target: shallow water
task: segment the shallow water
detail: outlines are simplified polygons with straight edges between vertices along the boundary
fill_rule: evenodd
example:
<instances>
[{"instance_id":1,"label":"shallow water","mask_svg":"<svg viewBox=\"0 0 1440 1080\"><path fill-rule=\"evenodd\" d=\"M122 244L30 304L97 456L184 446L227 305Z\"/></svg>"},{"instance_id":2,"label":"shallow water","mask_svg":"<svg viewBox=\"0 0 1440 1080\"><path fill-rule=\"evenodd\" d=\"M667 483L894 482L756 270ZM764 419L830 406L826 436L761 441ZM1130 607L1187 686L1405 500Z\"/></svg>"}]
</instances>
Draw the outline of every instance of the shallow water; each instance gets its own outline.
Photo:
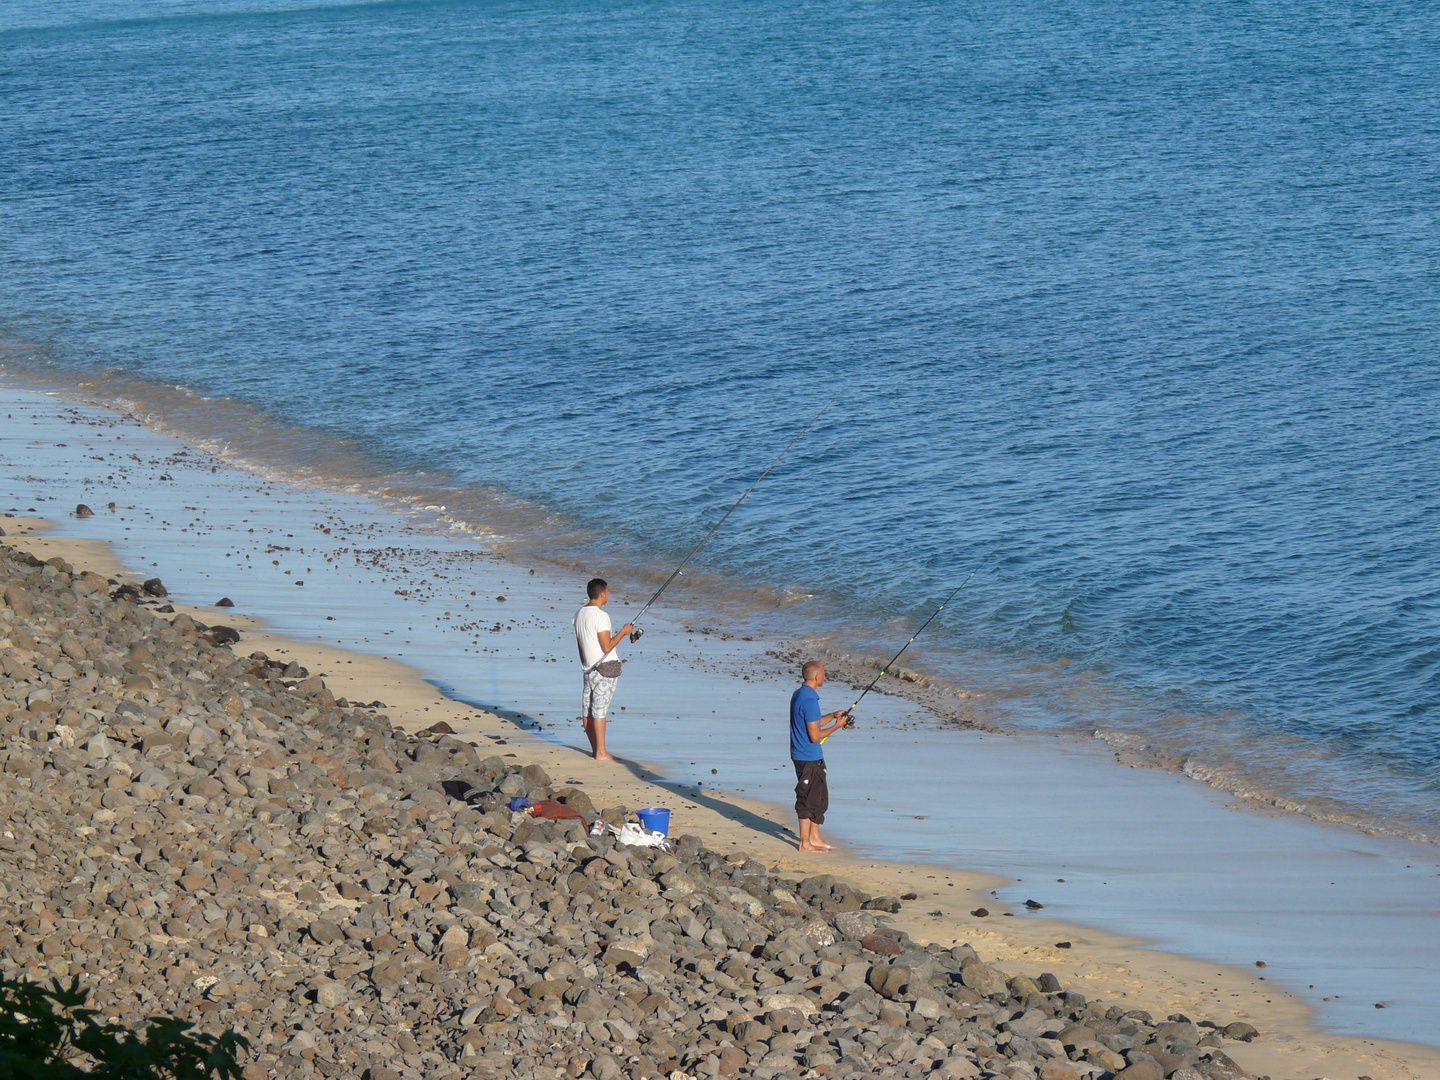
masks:
<instances>
[{"instance_id":1,"label":"shallow water","mask_svg":"<svg viewBox=\"0 0 1440 1080\"><path fill-rule=\"evenodd\" d=\"M836 405L709 547L675 603L746 632L821 637L838 651L883 657L971 567L985 568L915 652L912 664L964 689L977 718L1034 730L1099 731L1153 746L1195 775L1309 811L1440 836L1440 383L1433 133L1440 124L1440 33L1423 8L1397 3L1263 3L1232 7L1019 3L995 12L946 4L554 5L521 4L26 3L0 10L0 83L7 147L0 169L0 317L10 372L74 382L268 468L446 507L449 519L495 530L511 551L604 568L640 591L684 552L820 403Z\"/></svg>"},{"instance_id":2,"label":"shallow water","mask_svg":"<svg viewBox=\"0 0 1440 1080\"><path fill-rule=\"evenodd\" d=\"M904 697L867 697L860 727L827 742L834 800L826 831L860 855L990 871L1017 879L1000 897L1014 907L1036 898L1050 915L1139 936L1178 952L1243 967L1264 959L1268 979L1316 1005L1323 1023L1339 1030L1433 1043L1440 1031L1440 935L1433 933L1440 860L1433 847L1263 812L1174 774L1116 764L1108 748L1059 738L948 731ZM579 684L570 624L587 573L531 568L495 557L462 532L441 530L430 513L399 514L363 496L268 482L99 409L73 408L62 400L0 390L0 485L14 502L0 503L0 511L34 511L58 519L63 534L113 540L119 557L137 570L159 573L178 600L205 604L229 595L239 613L261 615L281 631L407 661L460 701L501 711L569 746L585 744L575 714ZM658 618L629 656L610 730L613 749L657 764L675 781L786 805L794 791L784 719L795 675L765 653L771 643L728 638ZM833 681L822 691L826 708L848 700L851 689ZM81 500L98 511L91 519L66 515ZM117 486L137 494L106 507ZM676 796L676 825L683 828L685 798ZM99 475L100 464L124 482Z\"/></svg>"}]
</instances>

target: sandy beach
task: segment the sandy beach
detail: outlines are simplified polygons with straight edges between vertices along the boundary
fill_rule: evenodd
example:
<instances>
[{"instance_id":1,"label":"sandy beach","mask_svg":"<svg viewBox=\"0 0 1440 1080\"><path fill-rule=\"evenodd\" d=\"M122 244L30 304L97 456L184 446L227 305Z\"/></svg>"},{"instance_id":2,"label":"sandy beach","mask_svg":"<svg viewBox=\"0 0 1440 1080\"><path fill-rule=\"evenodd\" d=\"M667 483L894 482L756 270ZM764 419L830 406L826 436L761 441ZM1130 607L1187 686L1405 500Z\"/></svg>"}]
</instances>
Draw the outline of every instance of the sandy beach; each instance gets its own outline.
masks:
<instances>
[{"instance_id":1,"label":"sandy beach","mask_svg":"<svg viewBox=\"0 0 1440 1080\"><path fill-rule=\"evenodd\" d=\"M784 875L834 874L875 895L913 894L893 923L919 943L972 944L986 959L1011 972L1046 970L1090 998L1146 1010L1158 1017L1179 1013L1224 1024L1245 1020L1262 1033L1254 1043L1227 1044L1226 1051L1248 1071L1275 1079L1327 1077L1418 1078L1440 1075L1440 1050L1418 1044L1335 1034L1318 1026L1313 1007L1254 968L1227 966L1158 950L1148 941L1023 911L1004 899L1037 883L1019 883L1006 874L926 862L880 860L849 845L826 857L797 853L790 808L726 787L723 780L698 783L641 754L620 723L612 742L624 761L598 764L579 750L579 732L553 705L539 699L527 708L485 708L419 665L400 646L419 621L389 624L371 614L369 630L394 639L393 657L345 648L279 629L294 613L251 598L237 609L215 608L189 587L172 590L174 608L207 624L224 623L240 631L237 656L258 650L321 674L334 696L352 701L382 701L392 722L412 732L442 721L484 751L540 766L558 783L583 787L599 806L670 806L673 833L691 833L716 852L744 852ZM119 514L85 519L88 539L65 534L58 507L29 514L28 506L0 520L7 542L44 560L57 556L109 579L138 582L153 576L184 581L163 551L148 565L127 565L118 551L127 543ZM549 598L527 569L495 562L495 572L506 576L507 618L520 626L550 608ZM563 701L575 680L564 642L549 642L549 654L521 632L506 662L518 666L550 662L546 677ZM493 701L520 700L533 675L493 686ZM295 534L254 536L255 549L298 547ZM55 492L56 501L74 510L72 492ZM343 599L320 606L345 617ZM477 634L475 648L497 648ZM646 698L636 694L627 700L644 709ZM308 575L306 589L324 585ZM678 694L672 679L665 692Z\"/></svg>"}]
</instances>

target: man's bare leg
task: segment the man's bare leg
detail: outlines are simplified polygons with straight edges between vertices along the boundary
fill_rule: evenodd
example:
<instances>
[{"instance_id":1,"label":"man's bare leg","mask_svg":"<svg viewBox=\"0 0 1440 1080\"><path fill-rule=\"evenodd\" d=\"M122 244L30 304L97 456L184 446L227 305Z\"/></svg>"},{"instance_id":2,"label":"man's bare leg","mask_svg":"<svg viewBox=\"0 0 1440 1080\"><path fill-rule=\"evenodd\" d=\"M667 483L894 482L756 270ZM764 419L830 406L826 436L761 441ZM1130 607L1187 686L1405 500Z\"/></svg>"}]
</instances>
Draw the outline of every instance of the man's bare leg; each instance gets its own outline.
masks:
<instances>
[{"instance_id":1,"label":"man's bare leg","mask_svg":"<svg viewBox=\"0 0 1440 1080\"><path fill-rule=\"evenodd\" d=\"M822 840L820 833L820 827L818 822L811 821L811 843L820 850L828 852L834 850L834 846Z\"/></svg>"},{"instance_id":2,"label":"man's bare leg","mask_svg":"<svg viewBox=\"0 0 1440 1080\"><path fill-rule=\"evenodd\" d=\"M822 853L832 851L834 847L825 843L820 839L818 824L811 819L799 818L800 838L799 850L803 852L816 853Z\"/></svg>"},{"instance_id":3,"label":"man's bare leg","mask_svg":"<svg viewBox=\"0 0 1440 1080\"><path fill-rule=\"evenodd\" d=\"M591 746L593 758L598 761L604 761L615 760L614 756L608 753L605 746L606 724L606 717L586 717L585 722L585 730Z\"/></svg>"}]
</instances>

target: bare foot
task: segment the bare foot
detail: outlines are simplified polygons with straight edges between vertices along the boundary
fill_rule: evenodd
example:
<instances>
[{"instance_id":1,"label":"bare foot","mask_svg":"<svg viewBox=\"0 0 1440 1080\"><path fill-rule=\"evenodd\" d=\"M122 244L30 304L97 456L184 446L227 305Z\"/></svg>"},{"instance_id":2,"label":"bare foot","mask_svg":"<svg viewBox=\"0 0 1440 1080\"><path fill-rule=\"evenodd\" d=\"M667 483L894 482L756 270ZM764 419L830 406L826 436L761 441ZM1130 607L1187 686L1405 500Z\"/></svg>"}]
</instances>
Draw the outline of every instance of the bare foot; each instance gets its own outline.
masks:
<instances>
[{"instance_id":1,"label":"bare foot","mask_svg":"<svg viewBox=\"0 0 1440 1080\"><path fill-rule=\"evenodd\" d=\"M618 760L615 756L605 752L598 752L594 754L594 760L601 761L611 761Z\"/></svg>"},{"instance_id":2,"label":"bare foot","mask_svg":"<svg viewBox=\"0 0 1440 1080\"><path fill-rule=\"evenodd\" d=\"M817 844L806 842L802 842L797 849L802 852L813 853L826 853L833 850L832 846L823 843Z\"/></svg>"}]
</instances>

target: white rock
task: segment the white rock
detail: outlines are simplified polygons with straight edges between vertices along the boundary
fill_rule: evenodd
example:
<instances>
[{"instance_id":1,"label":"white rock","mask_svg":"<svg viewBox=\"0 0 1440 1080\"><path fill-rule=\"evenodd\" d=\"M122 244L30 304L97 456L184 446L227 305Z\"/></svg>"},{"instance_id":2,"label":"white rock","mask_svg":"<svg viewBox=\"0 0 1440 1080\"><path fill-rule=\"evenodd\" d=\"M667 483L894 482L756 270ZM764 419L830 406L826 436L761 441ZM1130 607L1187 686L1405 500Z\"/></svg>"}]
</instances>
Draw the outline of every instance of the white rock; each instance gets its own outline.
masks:
<instances>
[{"instance_id":1,"label":"white rock","mask_svg":"<svg viewBox=\"0 0 1440 1080\"><path fill-rule=\"evenodd\" d=\"M792 1009L802 1012L808 1016L819 1012L820 1008L816 1001L805 996L783 993L776 993L763 998L762 1007L767 1010Z\"/></svg>"},{"instance_id":2,"label":"white rock","mask_svg":"<svg viewBox=\"0 0 1440 1080\"><path fill-rule=\"evenodd\" d=\"M323 1008L334 1008L347 1000L348 992L344 984L333 981L322 983L317 989L316 1002Z\"/></svg>"},{"instance_id":3,"label":"white rock","mask_svg":"<svg viewBox=\"0 0 1440 1080\"><path fill-rule=\"evenodd\" d=\"M822 920L816 919L807 923L801 928L801 932L818 948L826 947L835 944L836 936L831 926Z\"/></svg>"}]
</instances>

